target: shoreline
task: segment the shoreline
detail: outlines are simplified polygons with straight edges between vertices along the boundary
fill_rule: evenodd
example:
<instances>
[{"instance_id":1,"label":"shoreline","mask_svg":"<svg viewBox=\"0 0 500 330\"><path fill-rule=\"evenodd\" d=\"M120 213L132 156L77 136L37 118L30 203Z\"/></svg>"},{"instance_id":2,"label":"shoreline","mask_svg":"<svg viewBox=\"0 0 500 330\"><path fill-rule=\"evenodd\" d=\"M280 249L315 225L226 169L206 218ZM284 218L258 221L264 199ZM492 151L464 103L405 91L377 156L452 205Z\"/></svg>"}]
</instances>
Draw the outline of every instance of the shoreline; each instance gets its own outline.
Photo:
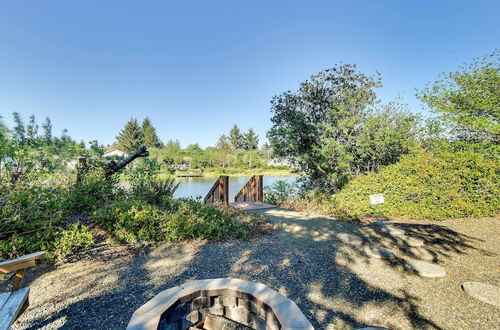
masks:
<instances>
[{"instance_id":1,"label":"shoreline","mask_svg":"<svg viewBox=\"0 0 500 330\"><path fill-rule=\"evenodd\" d=\"M271 176L290 177L294 177L298 175L289 170L266 170L254 169L256 170L251 170L237 171L233 173L231 170L227 172L221 172L208 170L204 172L202 177L209 178L216 178L220 176L241 177L257 175ZM156 176L160 179L175 178L179 178L175 174L165 173L161 173Z\"/></svg>"}]
</instances>

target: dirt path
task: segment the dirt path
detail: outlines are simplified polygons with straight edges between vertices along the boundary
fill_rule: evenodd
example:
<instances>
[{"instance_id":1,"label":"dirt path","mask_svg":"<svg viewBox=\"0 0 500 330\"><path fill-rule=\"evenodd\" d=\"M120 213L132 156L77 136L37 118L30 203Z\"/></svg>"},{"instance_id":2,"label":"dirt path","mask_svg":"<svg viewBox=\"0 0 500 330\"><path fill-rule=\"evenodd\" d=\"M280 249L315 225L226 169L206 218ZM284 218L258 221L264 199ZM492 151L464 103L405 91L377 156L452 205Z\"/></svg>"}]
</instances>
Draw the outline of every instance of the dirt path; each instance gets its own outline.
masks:
<instances>
[{"instance_id":1,"label":"dirt path","mask_svg":"<svg viewBox=\"0 0 500 330\"><path fill-rule=\"evenodd\" d=\"M407 257L404 242L381 231L381 225L357 225L305 213L276 209L258 211L281 225L276 235L259 238L248 242L234 241L223 243L189 242L165 245L137 254L118 248L104 252L93 258L63 265L55 269L40 268L31 272L28 283L31 289L31 307L21 318L16 328L123 329L134 311L158 292L192 279L231 277L261 282L294 300L317 329L348 329L365 325L382 326L394 329L498 329L499 308L475 300L464 293L460 286L464 281L479 281L500 286L500 223L499 219L452 220L444 222L408 221L393 226L402 229L410 236L424 240L424 245L434 256L434 263L441 265L448 272L444 278L426 278L418 276L404 261ZM384 246L396 252L396 257L387 260L370 257L365 251L365 246ZM356 235L364 241L360 244L346 244L339 239L341 232Z\"/></svg>"}]
</instances>

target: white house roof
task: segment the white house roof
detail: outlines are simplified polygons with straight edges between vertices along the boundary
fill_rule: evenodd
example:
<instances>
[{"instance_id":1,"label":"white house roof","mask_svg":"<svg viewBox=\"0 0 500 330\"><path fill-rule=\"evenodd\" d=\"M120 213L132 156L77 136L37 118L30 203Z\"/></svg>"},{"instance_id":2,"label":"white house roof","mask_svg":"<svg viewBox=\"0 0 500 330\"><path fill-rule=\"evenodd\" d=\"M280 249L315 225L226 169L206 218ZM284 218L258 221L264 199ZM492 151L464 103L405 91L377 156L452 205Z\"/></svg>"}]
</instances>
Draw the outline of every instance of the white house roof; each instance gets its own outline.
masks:
<instances>
[{"instance_id":1,"label":"white house roof","mask_svg":"<svg viewBox=\"0 0 500 330\"><path fill-rule=\"evenodd\" d=\"M103 154L103 157L114 157L112 156L125 157L129 155L127 153L122 151L118 149L111 149Z\"/></svg>"}]
</instances>

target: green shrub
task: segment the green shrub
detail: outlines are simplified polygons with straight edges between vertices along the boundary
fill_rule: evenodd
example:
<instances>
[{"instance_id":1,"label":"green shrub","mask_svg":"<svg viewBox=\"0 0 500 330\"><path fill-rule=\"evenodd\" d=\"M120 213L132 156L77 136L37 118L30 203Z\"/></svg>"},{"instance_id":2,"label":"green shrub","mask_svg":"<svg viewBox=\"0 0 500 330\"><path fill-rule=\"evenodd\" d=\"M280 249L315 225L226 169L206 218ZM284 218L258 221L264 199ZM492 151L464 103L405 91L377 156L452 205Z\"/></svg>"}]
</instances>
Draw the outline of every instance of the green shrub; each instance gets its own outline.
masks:
<instances>
[{"instance_id":1,"label":"green shrub","mask_svg":"<svg viewBox=\"0 0 500 330\"><path fill-rule=\"evenodd\" d=\"M53 247L49 248L53 252L53 256L56 260L60 260L70 255L86 250L94 244L94 238L92 233L85 225L74 224L69 227L56 232Z\"/></svg>"},{"instance_id":2,"label":"green shrub","mask_svg":"<svg viewBox=\"0 0 500 330\"><path fill-rule=\"evenodd\" d=\"M67 194L67 190L62 187L25 184L17 184L2 187L0 195L0 258L9 258L16 257L20 255L33 252L47 248L47 242L53 241L56 230L56 228L68 214L66 209L65 198Z\"/></svg>"},{"instance_id":3,"label":"green shrub","mask_svg":"<svg viewBox=\"0 0 500 330\"><path fill-rule=\"evenodd\" d=\"M354 179L343 189L337 194L333 195L324 202L322 206L324 211L338 215L343 218L351 219L361 216L387 216L436 219L495 216L500 212L500 163L498 159L498 149L489 149L490 153L478 152L469 148L447 148L433 153L421 152L405 156L398 163L385 167L378 173L360 176ZM371 205L369 201L369 195L382 192L385 196L385 204Z\"/></svg>"},{"instance_id":4,"label":"green shrub","mask_svg":"<svg viewBox=\"0 0 500 330\"><path fill-rule=\"evenodd\" d=\"M129 243L134 243L140 241L148 241L165 242L183 239L213 239L218 240L228 236L239 237L244 237L247 233L245 226L225 209L210 205L205 205L190 199L168 199L161 205L155 205L135 200L119 199L95 211L92 217L97 223L101 225L119 241Z\"/></svg>"},{"instance_id":5,"label":"green shrub","mask_svg":"<svg viewBox=\"0 0 500 330\"><path fill-rule=\"evenodd\" d=\"M117 184L117 176L105 177L105 167L97 167L88 171L81 182L78 182L71 186L69 190L68 199L66 207L71 212L91 212L105 204L117 194L123 193Z\"/></svg>"},{"instance_id":6,"label":"green shrub","mask_svg":"<svg viewBox=\"0 0 500 330\"><path fill-rule=\"evenodd\" d=\"M280 206L287 200L297 196L298 192L298 188L295 184L289 183L283 180L279 180L275 182L270 186L264 188L264 202L272 205L276 205Z\"/></svg>"}]
</instances>

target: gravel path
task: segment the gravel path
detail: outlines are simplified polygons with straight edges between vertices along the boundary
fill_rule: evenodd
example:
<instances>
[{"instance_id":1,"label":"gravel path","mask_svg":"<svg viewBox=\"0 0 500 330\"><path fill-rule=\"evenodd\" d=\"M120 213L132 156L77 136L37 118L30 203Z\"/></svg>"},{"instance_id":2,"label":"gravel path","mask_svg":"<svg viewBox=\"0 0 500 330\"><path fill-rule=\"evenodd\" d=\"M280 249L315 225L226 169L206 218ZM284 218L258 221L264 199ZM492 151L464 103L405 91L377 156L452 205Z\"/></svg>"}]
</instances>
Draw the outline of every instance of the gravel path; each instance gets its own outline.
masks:
<instances>
[{"instance_id":1,"label":"gravel path","mask_svg":"<svg viewBox=\"0 0 500 330\"><path fill-rule=\"evenodd\" d=\"M433 262L446 269L446 276L441 278L426 278L418 276L407 264L408 257L406 241L382 231L379 225L357 225L305 213L278 209L258 211L281 225L276 235L262 237L248 242L232 241L224 243L190 242L167 244L138 253L132 253L122 246L109 249L90 259L66 264L56 268L40 267L31 270L25 283L31 287L31 305L14 328L21 329L58 328L81 329L124 329L134 310L160 291L193 279L231 277L260 282L286 295L297 303L316 329L348 329L364 326L379 326L395 329L494 329L499 327L500 308L474 299L462 291L461 284L467 281L477 281L500 286L500 219L474 219L439 222L418 221L400 221L392 226L404 230L407 236L424 240L424 248L434 256ZM395 256L388 259L372 258L364 252L367 246L385 247L393 251ZM355 235L362 238L362 243L354 239L350 244L345 234Z\"/></svg>"}]
</instances>

